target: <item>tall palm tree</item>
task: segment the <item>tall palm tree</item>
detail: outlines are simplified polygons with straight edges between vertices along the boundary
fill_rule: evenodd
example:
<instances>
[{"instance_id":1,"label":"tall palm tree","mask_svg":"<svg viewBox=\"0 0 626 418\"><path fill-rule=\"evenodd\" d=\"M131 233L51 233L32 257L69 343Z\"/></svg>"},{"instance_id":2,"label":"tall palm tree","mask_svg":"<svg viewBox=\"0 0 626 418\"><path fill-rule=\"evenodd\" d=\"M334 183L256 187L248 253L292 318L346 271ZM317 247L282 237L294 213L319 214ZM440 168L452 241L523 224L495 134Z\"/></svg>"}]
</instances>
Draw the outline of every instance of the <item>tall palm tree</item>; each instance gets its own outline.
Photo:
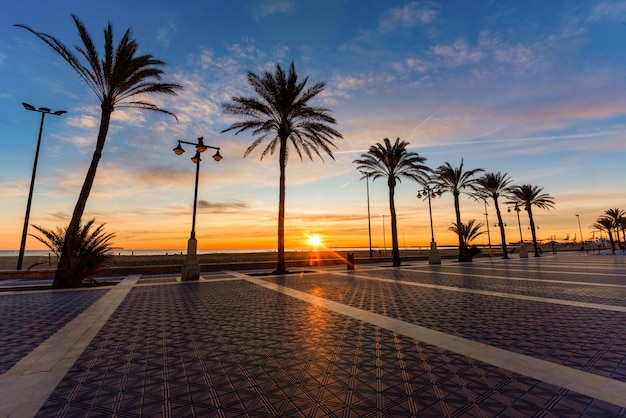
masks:
<instances>
[{"instance_id":1,"label":"tall palm tree","mask_svg":"<svg viewBox=\"0 0 626 418\"><path fill-rule=\"evenodd\" d=\"M435 171L434 179L435 183L441 190L451 192L454 198L454 202L456 219L456 225L462 225L460 211L460 206L459 197L461 193L468 193L464 191L471 188L477 180L473 177L478 173L484 171L480 168L464 171L463 168L463 158L460 163L459 167L454 168L447 162L443 165L439 166ZM459 248L458 262L471 261L470 255L465 241L462 234L458 234Z\"/></svg>"},{"instance_id":2,"label":"tall palm tree","mask_svg":"<svg viewBox=\"0 0 626 418\"><path fill-rule=\"evenodd\" d=\"M388 138L384 138L383 143L377 143L369 148L368 153L361 154L361 158L352 162L358 165L357 169L363 173L365 177L370 177L374 180L386 177L389 191L389 203L391 218L393 266L401 266L398 241L397 221L394 196L397 183L400 183L402 178L408 178L424 184L428 181L427 172L433 171L423 164L427 159L414 152L407 151L408 142L397 139L393 145Z\"/></svg>"},{"instance_id":3,"label":"tall palm tree","mask_svg":"<svg viewBox=\"0 0 626 418\"><path fill-rule=\"evenodd\" d=\"M609 238L612 253L615 254L615 244L612 232L613 228L614 222L612 218L607 216L603 216L598 218L592 227L600 231L607 231Z\"/></svg>"},{"instance_id":4,"label":"tall palm tree","mask_svg":"<svg viewBox=\"0 0 626 418\"><path fill-rule=\"evenodd\" d=\"M489 173L484 174L475 180L475 184L471 187L475 190L477 195L483 199L492 198L496 212L501 236L501 245L504 259L508 259L507 244L504 225L499 206L498 198L505 193L506 189L512 181L508 174L499 172L495 173Z\"/></svg>"},{"instance_id":5,"label":"tall palm tree","mask_svg":"<svg viewBox=\"0 0 626 418\"><path fill-rule=\"evenodd\" d=\"M620 250L622 248L622 244L621 244L619 231L622 226L622 234L624 233L623 228L623 221L626 216L626 211L618 208L614 208L605 210L604 214L613 220L613 226L615 230L616 234L617 242L617 246ZM624 241L626 244L626 236L624 236Z\"/></svg>"},{"instance_id":6,"label":"tall palm tree","mask_svg":"<svg viewBox=\"0 0 626 418\"><path fill-rule=\"evenodd\" d=\"M532 211L532 206L548 210L554 207L554 199L548 194L542 193L543 188L526 184L522 185L509 187L507 191L510 201L506 203L519 205L524 207L528 214L533 242L535 257L540 257L536 236L535 226Z\"/></svg>"},{"instance_id":7,"label":"tall palm tree","mask_svg":"<svg viewBox=\"0 0 626 418\"><path fill-rule=\"evenodd\" d=\"M64 59L93 92L100 102L101 111L100 124L94 152L70 222L66 232L67 238L77 234L87 201L95 179L97 167L101 157L109 128L112 113L116 108L127 107L158 112L176 116L172 113L146 100L147 96L154 94L174 94L182 87L178 84L161 82L165 62L154 59L152 55L138 55L138 42L131 38L132 33L129 27L117 45L114 44L112 23L104 31L104 52L100 54L84 25L76 16L72 16L83 45L75 47L78 54L73 52L59 40L51 35L37 31L25 25L15 25L27 30L43 41ZM71 287L82 285L71 280L66 273L71 259L67 245L71 240L65 239L57 270L54 278L53 287Z\"/></svg>"},{"instance_id":8,"label":"tall palm tree","mask_svg":"<svg viewBox=\"0 0 626 418\"><path fill-rule=\"evenodd\" d=\"M291 145L302 161L303 154L313 160L313 153L322 159L321 150L334 159L331 147L335 147L333 140L342 138L342 134L329 125L337 123L329 114L329 109L311 106L309 102L324 90L325 82L318 82L307 88L308 76L299 81L293 61L287 74L281 66L277 65L274 73L267 71L262 77L252 72L247 73L248 82L253 88L257 96L253 97L232 97L232 102L222 104L223 111L227 114L243 117L241 121L234 123L222 132L234 130L236 134L250 130L256 138L244 153L244 158L264 141L268 139L268 143L261 155L261 160L268 154L274 154L277 148L280 174L279 185L278 239L278 260L276 274L286 274L284 229L285 213L285 172Z\"/></svg>"}]
</instances>

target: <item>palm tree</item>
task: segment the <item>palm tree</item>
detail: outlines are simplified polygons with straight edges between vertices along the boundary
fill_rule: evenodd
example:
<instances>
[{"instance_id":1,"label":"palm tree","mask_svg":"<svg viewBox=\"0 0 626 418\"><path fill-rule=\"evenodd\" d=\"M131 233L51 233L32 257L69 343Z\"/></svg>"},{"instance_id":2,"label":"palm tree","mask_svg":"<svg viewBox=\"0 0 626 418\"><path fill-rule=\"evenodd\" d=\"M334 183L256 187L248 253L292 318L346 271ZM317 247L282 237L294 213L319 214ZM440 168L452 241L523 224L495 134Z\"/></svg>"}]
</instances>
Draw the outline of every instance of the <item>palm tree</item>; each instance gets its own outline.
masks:
<instances>
[{"instance_id":1,"label":"palm tree","mask_svg":"<svg viewBox=\"0 0 626 418\"><path fill-rule=\"evenodd\" d=\"M542 193L543 188L526 184L508 188L507 192L511 200L506 203L523 206L528 213L534 248L535 258L540 256L536 237L535 226L532 211L532 206L548 210L554 207L554 199L548 194Z\"/></svg>"},{"instance_id":2,"label":"palm tree","mask_svg":"<svg viewBox=\"0 0 626 418\"><path fill-rule=\"evenodd\" d=\"M603 216L598 218L592 227L600 231L607 231L611 247L612 253L615 254L615 244L612 232L614 222L612 218L607 216Z\"/></svg>"},{"instance_id":3,"label":"palm tree","mask_svg":"<svg viewBox=\"0 0 626 418\"><path fill-rule=\"evenodd\" d=\"M325 89L325 82L318 82L307 88L308 76L299 81L293 61L287 75L280 65L276 65L275 73L265 72L263 78L252 72L247 72L247 78L258 97L232 97L232 102L222 104L222 108L225 113L242 117L241 121L234 123L222 132L234 130L236 134L250 130L256 138L244 153L244 158L264 141L268 139L268 144L261 155L261 161L268 153L273 155L278 147L280 176L279 185L278 238L278 260L276 273L281 274L287 273L285 261L285 242L284 233L285 211L285 172L291 144L302 161L304 154L312 160L314 153L322 159L320 149L334 159L331 147L335 147L333 139L342 138L342 134L329 125L337 123L329 114L329 109L312 106L308 103Z\"/></svg>"},{"instance_id":4,"label":"palm tree","mask_svg":"<svg viewBox=\"0 0 626 418\"><path fill-rule=\"evenodd\" d=\"M475 183L472 188L476 191L477 196L485 200L488 198L492 198L496 212L501 236L501 245L503 253L503 259L508 259L507 244L504 225L499 206L498 199L500 196L504 194L508 186L512 181L508 174L498 172L496 173L487 173L475 180Z\"/></svg>"},{"instance_id":5,"label":"palm tree","mask_svg":"<svg viewBox=\"0 0 626 418\"><path fill-rule=\"evenodd\" d=\"M481 223L474 223L477 222L473 219L471 219L466 224L462 223L461 224L453 223L452 227L447 228L458 235L462 236L463 241L468 245L476 238L481 235L485 233L485 231L479 231L484 225ZM479 248L472 247L468 250L469 258L470 262L473 256L479 252Z\"/></svg>"},{"instance_id":6,"label":"palm tree","mask_svg":"<svg viewBox=\"0 0 626 418\"><path fill-rule=\"evenodd\" d=\"M112 113L116 108L127 107L158 112L176 116L172 113L145 100L146 96L154 94L174 94L182 87L177 84L161 82L165 62L154 59L152 55L138 55L138 42L132 38L131 28L127 30L118 44L114 45L112 24L110 22L104 32L104 51L101 56L83 24L76 16L72 16L83 45L75 47L79 54L73 52L55 37L35 30L25 25L15 25L29 31L43 41L65 60L94 93L100 102L101 112L100 124L94 153L70 221L66 232L69 237L77 233L96 174L97 167L101 157L108 131ZM64 247L59 260L59 264L54 278L53 287L64 287L73 285L65 274L71 260L68 249ZM67 238L64 243L69 243Z\"/></svg>"},{"instance_id":7,"label":"palm tree","mask_svg":"<svg viewBox=\"0 0 626 418\"><path fill-rule=\"evenodd\" d=\"M475 184L476 180L474 175L485 170L479 168L466 171L463 170L463 158L458 168L454 168L447 162L436 169L434 179L436 184L441 190L451 192L454 198L454 202L456 219L456 225L462 225L460 211L459 195L466 189L470 188ZM466 243L463 238L462 234L458 234L459 246L459 251L458 262L471 261Z\"/></svg>"},{"instance_id":8,"label":"palm tree","mask_svg":"<svg viewBox=\"0 0 626 418\"><path fill-rule=\"evenodd\" d=\"M369 148L368 153L361 154L361 158L352 162L358 165L357 169L363 173L365 177L370 177L374 180L386 177L389 191L389 203L391 218L393 266L401 266L399 251L396 210L394 198L396 185L401 182L401 178L408 178L424 184L428 181L427 174L431 169L424 165L426 158L421 156L417 153L407 151L408 142L397 139L393 145L388 138L384 138L384 144L377 143Z\"/></svg>"},{"instance_id":9,"label":"palm tree","mask_svg":"<svg viewBox=\"0 0 626 418\"><path fill-rule=\"evenodd\" d=\"M613 220L613 226L615 229L617 241L617 248L620 249L622 248L619 231L621 226L623 225L623 221L626 215L626 211L618 208L611 209L605 210L604 214L608 217ZM626 242L626 236L624 236L624 242ZM622 234L624 232L622 227Z\"/></svg>"},{"instance_id":10,"label":"palm tree","mask_svg":"<svg viewBox=\"0 0 626 418\"><path fill-rule=\"evenodd\" d=\"M65 242L68 238L67 231L67 227L54 230L49 230L39 226L32 226L43 235L30 235L44 244L59 257L64 249L69 247L70 259L70 263L65 266L64 274L71 279L70 282L75 288L82 284L84 279L88 278L99 271L110 257L110 251L114 249L111 242L115 236L113 233L105 233L103 224L92 230L95 220L95 218L84 224L80 224L77 230L77 234L69 237L69 242L66 246Z\"/></svg>"}]
</instances>

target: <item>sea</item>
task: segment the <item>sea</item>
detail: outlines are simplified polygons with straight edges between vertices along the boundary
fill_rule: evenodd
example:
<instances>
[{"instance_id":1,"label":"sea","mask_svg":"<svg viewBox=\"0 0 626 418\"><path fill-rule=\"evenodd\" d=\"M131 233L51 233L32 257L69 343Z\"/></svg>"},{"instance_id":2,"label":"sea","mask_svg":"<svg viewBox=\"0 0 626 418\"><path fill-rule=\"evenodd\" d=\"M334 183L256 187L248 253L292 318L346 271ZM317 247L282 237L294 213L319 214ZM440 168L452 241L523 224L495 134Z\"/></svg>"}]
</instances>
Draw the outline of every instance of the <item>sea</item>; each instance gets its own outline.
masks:
<instances>
[{"instance_id":1,"label":"sea","mask_svg":"<svg viewBox=\"0 0 626 418\"><path fill-rule=\"evenodd\" d=\"M129 256L134 255L138 256L143 255L170 255L186 253L186 249L166 249L144 250L117 249L112 251L112 255L122 255ZM204 254L227 253L231 254L238 253L270 253L278 251L275 249L199 249L197 254ZM318 251L325 251L325 250L342 252L359 251L367 251L368 247L343 247L341 248L319 248ZM49 250L25 250L24 255L38 257L47 256L53 253ZM5 257L12 256L16 257L20 254L18 250L0 250L0 257ZM430 247L401 247L399 251L408 250L426 250ZM290 252L310 251L310 248L296 248L292 249L285 249ZM384 249L377 247L372 249L377 252ZM440 249L451 248L457 247L445 247L439 247ZM392 251L388 247L385 251Z\"/></svg>"}]
</instances>

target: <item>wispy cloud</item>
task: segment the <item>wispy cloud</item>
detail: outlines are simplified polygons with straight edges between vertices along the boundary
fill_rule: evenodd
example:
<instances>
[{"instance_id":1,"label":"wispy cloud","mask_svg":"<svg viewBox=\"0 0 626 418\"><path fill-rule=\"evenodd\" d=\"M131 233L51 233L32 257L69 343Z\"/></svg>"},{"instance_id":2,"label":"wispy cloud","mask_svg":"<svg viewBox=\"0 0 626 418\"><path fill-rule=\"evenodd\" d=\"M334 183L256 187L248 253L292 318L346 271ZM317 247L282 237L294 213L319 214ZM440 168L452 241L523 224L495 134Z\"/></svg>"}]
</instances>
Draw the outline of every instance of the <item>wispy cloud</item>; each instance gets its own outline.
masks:
<instances>
[{"instance_id":1,"label":"wispy cloud","mask_svg":"<svg viewBox=\"0 0 626 418\"><path fill-rule=\"evenodd\" d=\"M262 0L257 2L255 6L252 11L252 15L257 21L265 17L275 14L280 13L284 13L288 12L293 5L293 0Z\"/></svg>"},{"instance_id":2,"label":"wispy cloud","mask_svg":"<svg viewBox=\"0 0 626 418\"><path fill-rule=\"evenodd\" d=\"M382 17L378 25L378 31L382 33L389 32L399 29L403 29L410 28L419 24L427 24L433 22L437 13L434 9L423 6L418 2L412 2L400 7L389 9Z\"/></svg>"},{"instance_id":3,"label":"wispy cloud","mask_svg":"<svg viewBox=\"0 0 626 418\"><path fill-rule=\"evenodd\" d=\"M171 34L177 30L176 23L171 20L165 25L161 26L156 29L158 29L157 34L157 38L164 46L168 46L171 38Z\"/></svg>"},{"instance_id":4,"label":"wispy cloud","mask_svg":"<svg viewBox=\"0 0 626 418\"><path fill-rule=\"evenodd\" d=\"M598 21L606 18L614 20L622 20L626 19L626 3L622 0L609 0L605 1L602 1L595 6L589 20L594 21Z\"/></svg>"}]
</instances>

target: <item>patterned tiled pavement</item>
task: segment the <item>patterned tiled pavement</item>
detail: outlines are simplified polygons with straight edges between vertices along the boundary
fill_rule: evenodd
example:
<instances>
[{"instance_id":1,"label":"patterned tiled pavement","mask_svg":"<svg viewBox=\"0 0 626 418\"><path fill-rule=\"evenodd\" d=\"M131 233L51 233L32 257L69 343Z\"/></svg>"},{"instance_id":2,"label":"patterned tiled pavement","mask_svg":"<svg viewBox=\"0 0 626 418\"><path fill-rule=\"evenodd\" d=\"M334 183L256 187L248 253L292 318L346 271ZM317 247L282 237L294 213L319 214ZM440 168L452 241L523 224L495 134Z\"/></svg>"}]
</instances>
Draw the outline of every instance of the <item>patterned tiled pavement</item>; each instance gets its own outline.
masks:
<instances>
[{"instance_id":1,"label":"patterned tiled pavement","mask_svg":"<svg viewBox=\"0 0 626 418\"><path fill-rule=\"evenodd\" d=\"M626 388L626 258L561 254L523 260L477 260L469 266L447 261L439 267L417 262L398 268L368 265L349 272L342 268L317 268L304 274L251 276L233 272L205 275L200 282L182 283L165 278L138 279L62 378L41 401L37 417L213 417L407 417L530 417L626 417L626 391L606 395L588 383L600 376L615 387ZM0 293L2 357L8 359L3 374L39 343L98 300L107 289L58 292ZM452 350L428 343L428 337L387 328L372 320L372 314L442 333L461 348ZM471 357L462 342L482 344L488 354L493 347L520 359L509 367L486 355ZM532 369L549 364L565 376L539 380ZM9 402L0 386L0 404ZM9 416L27 416L17 411ZM321 303L307 302L309 296Z\"/></svg>"}]
</instances>

